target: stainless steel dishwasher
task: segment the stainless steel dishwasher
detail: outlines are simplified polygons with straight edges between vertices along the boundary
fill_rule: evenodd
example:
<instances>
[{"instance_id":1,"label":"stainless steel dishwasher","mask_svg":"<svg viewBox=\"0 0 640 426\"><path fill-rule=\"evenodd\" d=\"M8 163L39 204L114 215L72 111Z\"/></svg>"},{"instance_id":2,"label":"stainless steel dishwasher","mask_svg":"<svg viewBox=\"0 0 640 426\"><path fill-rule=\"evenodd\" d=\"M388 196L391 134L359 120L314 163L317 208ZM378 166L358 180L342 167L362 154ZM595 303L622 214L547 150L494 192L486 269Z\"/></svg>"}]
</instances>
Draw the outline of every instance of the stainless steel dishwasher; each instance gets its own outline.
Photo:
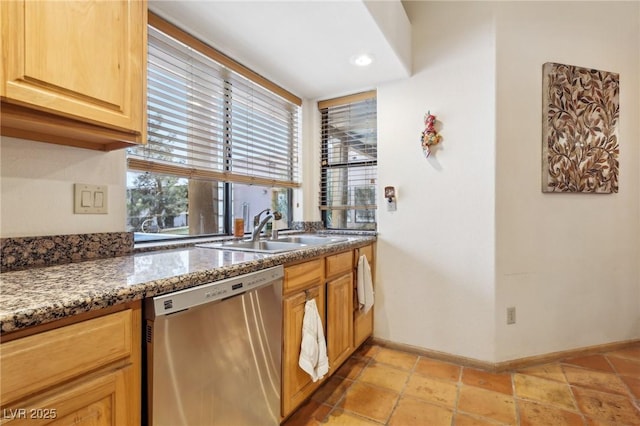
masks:
<instances>
[{"instance_id":1,"label":"stainless steel dishwasher","mask_svg":"<svg viewBox=\"0 0 640 426\"><path fill-rule=\"evenodd\" d=\"M282 324L282 289L283 267L279 266L148 299L145 305L146 330L147 420L148 425L189 426L222 425L226 426L257 425L279 425L280 415Z\"/></svg>"}]
</instances>

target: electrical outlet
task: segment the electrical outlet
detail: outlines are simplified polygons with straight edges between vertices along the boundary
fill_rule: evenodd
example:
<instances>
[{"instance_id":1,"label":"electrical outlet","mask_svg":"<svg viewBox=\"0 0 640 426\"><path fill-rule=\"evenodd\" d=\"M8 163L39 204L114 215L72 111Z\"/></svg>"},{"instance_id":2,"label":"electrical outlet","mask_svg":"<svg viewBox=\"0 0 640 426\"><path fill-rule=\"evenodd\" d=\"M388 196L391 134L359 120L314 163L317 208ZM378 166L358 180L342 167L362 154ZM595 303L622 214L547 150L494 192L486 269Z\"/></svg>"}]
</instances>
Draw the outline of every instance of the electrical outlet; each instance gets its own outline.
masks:
<instances>
[{"instance_id":1,"label":"electrical outlet","mask_svg":"<svg viewBox=\"0 0 640 426\"><path fill-rule=\"evenodd\" d=\"M515 324L516 322L516 308L514 307L508 307L507 310L507 323L508 325Z\"/></svg>"}]
</instances>

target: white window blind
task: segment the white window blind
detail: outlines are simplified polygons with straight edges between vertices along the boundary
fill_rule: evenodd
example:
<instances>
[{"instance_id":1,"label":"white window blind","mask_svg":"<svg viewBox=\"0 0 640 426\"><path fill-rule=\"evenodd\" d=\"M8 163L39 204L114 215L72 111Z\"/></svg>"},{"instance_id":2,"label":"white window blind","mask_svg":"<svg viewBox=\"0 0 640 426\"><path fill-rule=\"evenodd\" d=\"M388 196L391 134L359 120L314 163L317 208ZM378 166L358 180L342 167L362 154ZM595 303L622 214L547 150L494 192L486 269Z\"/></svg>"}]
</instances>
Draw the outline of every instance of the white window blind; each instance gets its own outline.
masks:
<instances>
[{"instance_id":1,"label":"white window blind","mask_svg":"<svg viewBox=\"0 0 640 426\"><path fill-rule=\"evenodd\" d=\"M128 149L128 166L130 170L147 171L184 177L280 187L299 187L298 164L299 104L276 94L217 61L202 51L150 25L148 33L148 98L147 102L148 124L148 144ZM195 46L202 45L196 39Z\"/></svg>"},{"instance_id":2,"label":"white window blind","mask_svg":"<svg viewBox=\"0 0 640 426\"><path fill-rule=\"evenodd\" d=\"M324 101L318 104L322 119L321 184L320 205L325 221L325 225L330 228L348 228L375 229L377 163L377 118L376 95L375 91Z\"/></svg>"}]
</instances>

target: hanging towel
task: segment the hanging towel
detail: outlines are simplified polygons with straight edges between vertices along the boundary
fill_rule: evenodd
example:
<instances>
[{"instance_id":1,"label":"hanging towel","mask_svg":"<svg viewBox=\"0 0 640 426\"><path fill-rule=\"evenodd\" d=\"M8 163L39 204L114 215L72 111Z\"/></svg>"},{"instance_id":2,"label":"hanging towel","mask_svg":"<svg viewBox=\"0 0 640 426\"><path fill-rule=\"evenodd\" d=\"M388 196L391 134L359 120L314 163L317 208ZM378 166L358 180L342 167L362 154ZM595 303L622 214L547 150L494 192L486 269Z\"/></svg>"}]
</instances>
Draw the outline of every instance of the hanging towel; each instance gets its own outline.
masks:
<instances>
[{"instance_id":1,"label":"hanging towel","mask_svg":"<svg viewBox=\"0 0 640 426\"><path fill-rule=\"evenodd\" d=\"M369 263L365 255L361 255L358 262L357 275L357 292L359 307L366 314L374 304L374 295L371 271Z\"/></svg>"},{"instance_id":2,"label":"hanging towel","mask_svg":"<svg viewBox=\"0 0 640 426\"><path fill-rule=\"evenodd\" d=\"M298 365L309 374L314 382L323 378L329 369L326 345L321 318L318 312L317 306L314 299L306 300L303 322L301 347Z\"/></svg>"}]
</instances>

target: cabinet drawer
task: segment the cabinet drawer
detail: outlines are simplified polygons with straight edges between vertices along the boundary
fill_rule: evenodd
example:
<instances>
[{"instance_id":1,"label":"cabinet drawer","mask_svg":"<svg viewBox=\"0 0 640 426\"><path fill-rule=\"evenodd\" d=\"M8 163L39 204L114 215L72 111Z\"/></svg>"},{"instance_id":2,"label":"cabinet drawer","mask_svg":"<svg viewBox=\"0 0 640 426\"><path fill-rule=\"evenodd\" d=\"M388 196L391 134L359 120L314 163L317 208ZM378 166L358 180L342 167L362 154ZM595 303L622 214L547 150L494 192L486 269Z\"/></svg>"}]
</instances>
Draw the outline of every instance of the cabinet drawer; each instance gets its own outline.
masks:
<instances>
[{"instance_id":1,"label":"cabinet drawer","mask_svg":"<svg viewBox=\"0 0 640 426\"><path fill-rule=\"evenodd\" d=\"M132 351L132 310L127 310L97 318L1 344L0 367L2 379L1 397L3 405L30 394L96 369L115 361L129 357Z\"/></svg>"},{"instance_id":2,"label":"cabinet drawer","mask_svg":"<svg viewBox=\"0 0 640 426\"><path fill-rule=\"evenodd\" d=\"M329 256L326 259L326 277L332 276L343 273L348 272L352 269L353 265L353 254L352 250L347 252Z\"/></svg>"},{"instance_id":3,"label":"cabinet drawer","mask_svg":"<svg viewBox=\"0 0 640 426\"><path fill-rule=\"evenodd\" d=\"M322 258L291 266L284 268L284 293L306 288L315 285L321 284L323 280L322 275L323 270L322 265Z\"/></svg>"}]
</instances>

